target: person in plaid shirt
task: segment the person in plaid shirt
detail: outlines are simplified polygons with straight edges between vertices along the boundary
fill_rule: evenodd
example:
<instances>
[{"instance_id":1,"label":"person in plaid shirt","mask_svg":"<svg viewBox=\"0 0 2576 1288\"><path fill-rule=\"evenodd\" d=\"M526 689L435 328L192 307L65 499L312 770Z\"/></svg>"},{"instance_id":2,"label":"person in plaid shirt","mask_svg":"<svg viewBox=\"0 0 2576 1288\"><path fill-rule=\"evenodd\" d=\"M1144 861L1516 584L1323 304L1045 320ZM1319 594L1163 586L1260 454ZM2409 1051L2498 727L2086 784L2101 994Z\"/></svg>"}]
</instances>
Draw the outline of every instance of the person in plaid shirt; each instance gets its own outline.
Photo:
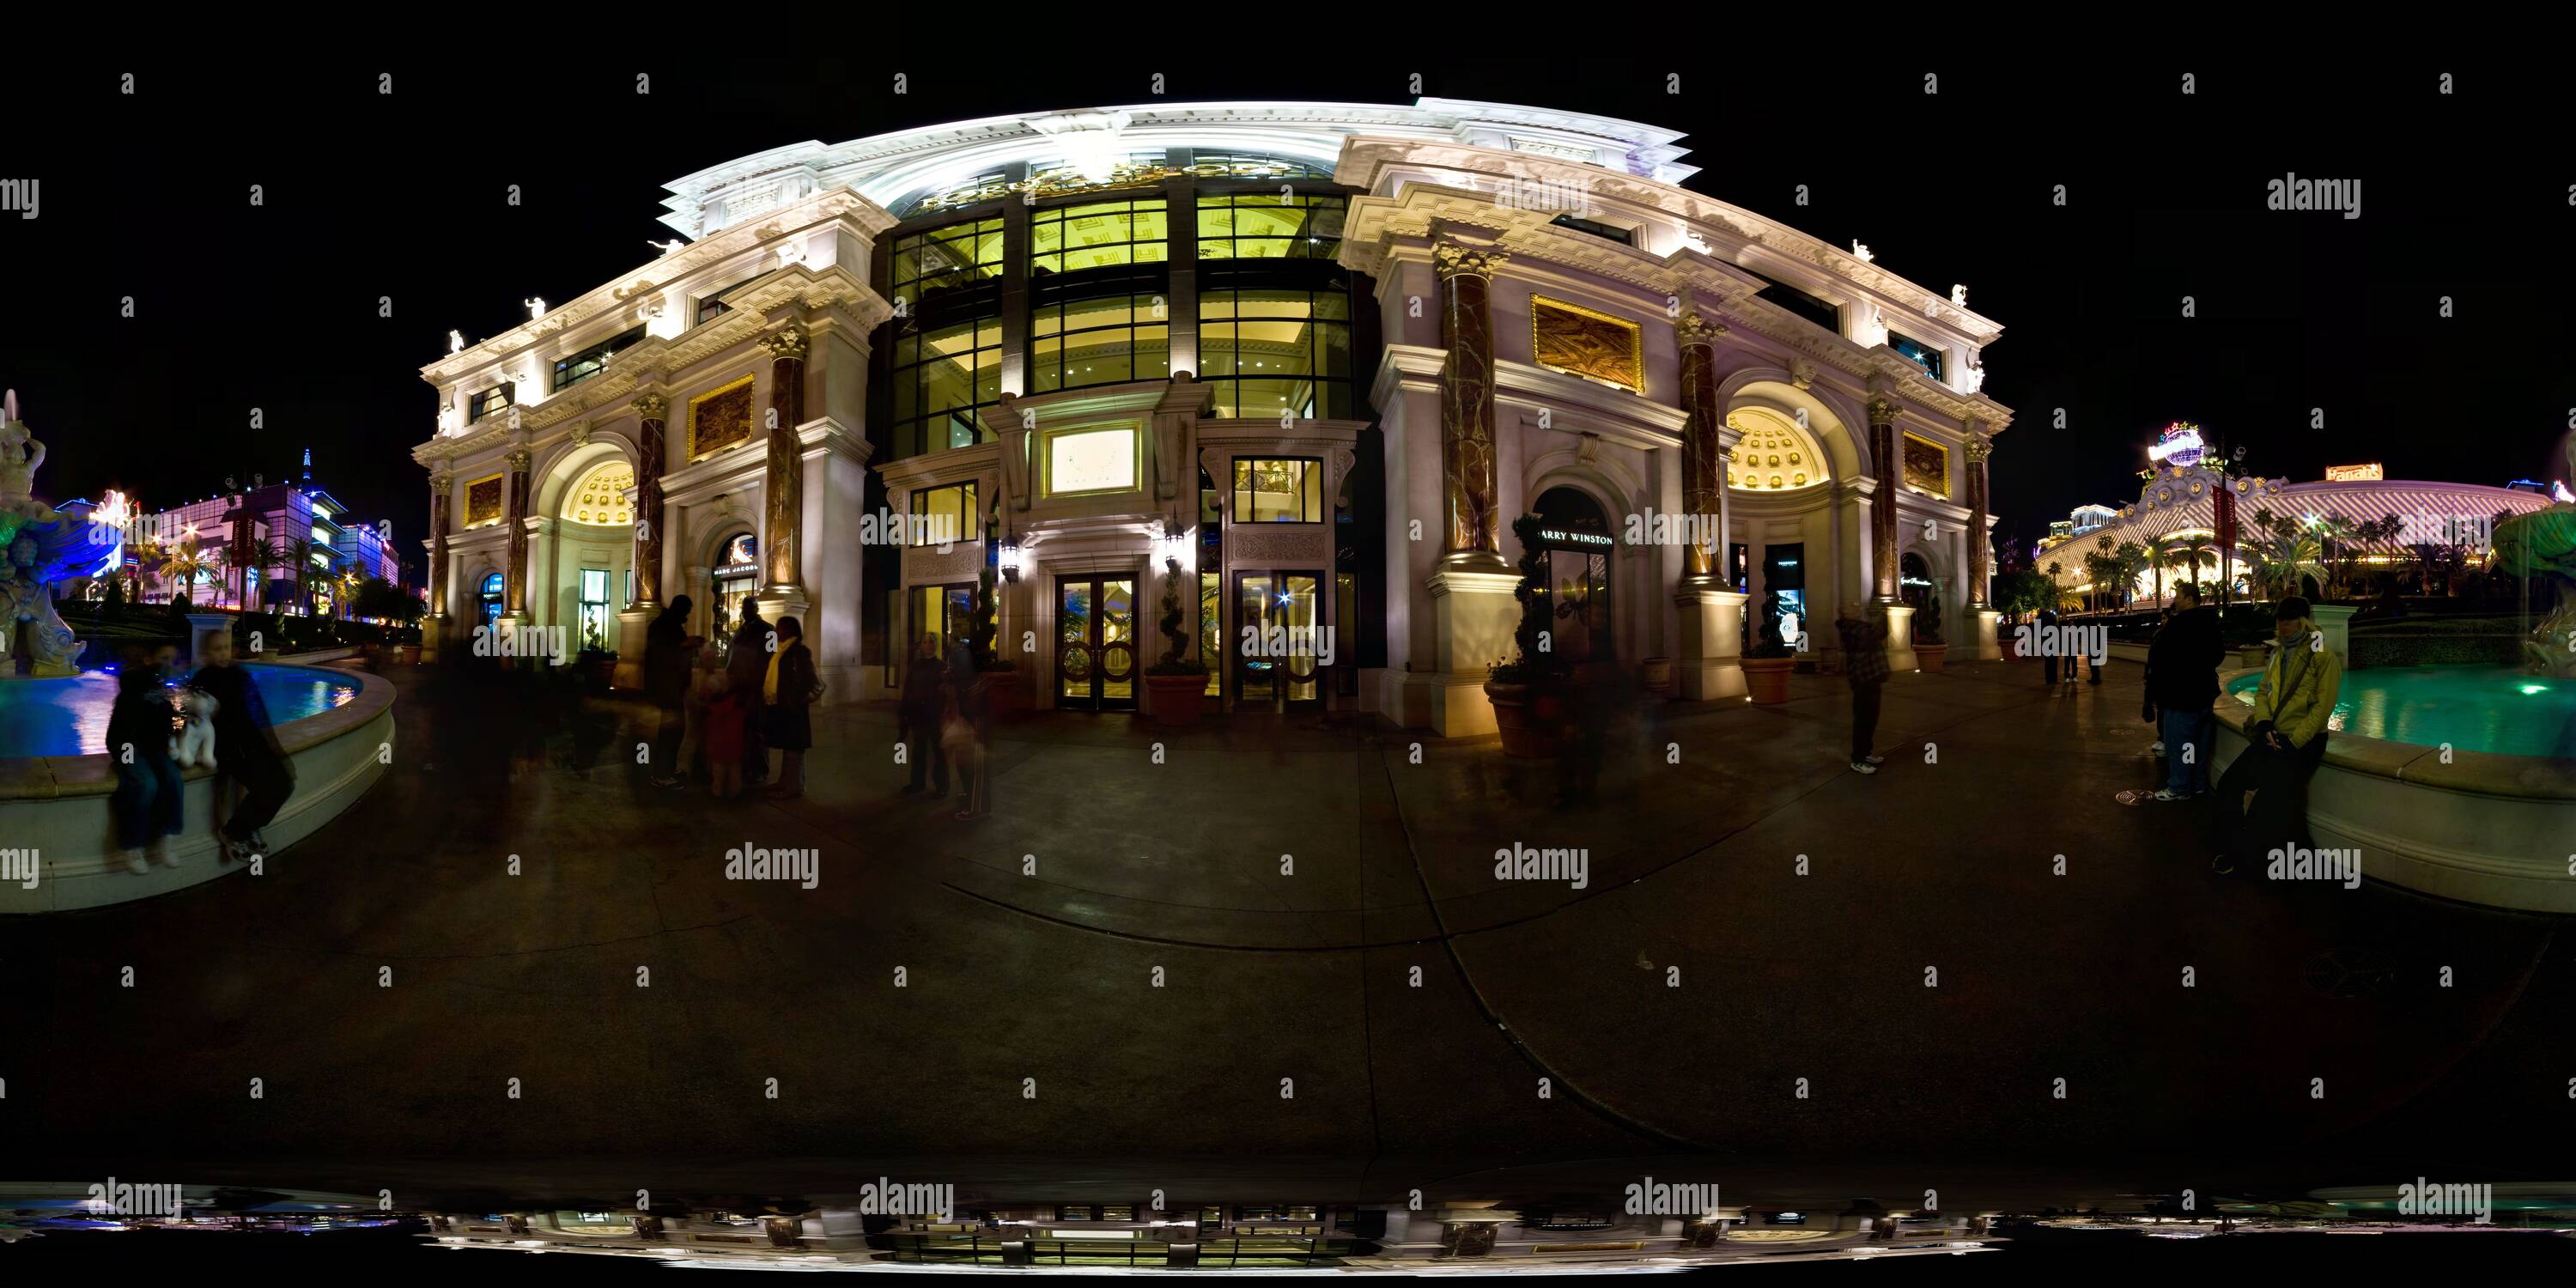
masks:
<instances>
[{"instance_id":1,"label":"person in plaid shirt","mask_svg":"<svg viewBox=\"0 0 2576 1288\"><path fill-rule=\"evenodd\" d=\"M1864 775L1874 774L1885 759L1873 753L1874 734L1878 720L1882 687L1891 673L1886 651L1887 629L1882 605L1871 603L1865 617L1860 605L1846 601L1835 624L1840 637L1846 671L1852 687L1853 711L1851 770Z\"/></svg>"}]
</instances>

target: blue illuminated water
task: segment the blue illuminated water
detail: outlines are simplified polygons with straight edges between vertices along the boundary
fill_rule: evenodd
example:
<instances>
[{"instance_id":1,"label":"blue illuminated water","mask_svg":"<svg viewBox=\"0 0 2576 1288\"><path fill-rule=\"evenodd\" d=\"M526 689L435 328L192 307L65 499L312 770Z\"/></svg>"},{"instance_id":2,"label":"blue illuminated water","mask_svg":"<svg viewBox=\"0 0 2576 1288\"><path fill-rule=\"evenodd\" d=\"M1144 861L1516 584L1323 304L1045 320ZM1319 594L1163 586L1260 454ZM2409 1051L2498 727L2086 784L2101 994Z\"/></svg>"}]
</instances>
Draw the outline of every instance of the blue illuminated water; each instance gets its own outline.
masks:
<instances>
[{"instance_id":1,"label":"blue illuminated water","mask_svg":"<svg viewBox=\"0 0 2576 1288\"><path fill-rule=\"evenodd\" d=\"M2513 667L2396 667L2345 671L2330 728L2363 736L2432 747L2447 743L2459 749L2576 759L2576 682L2529 674ZM2249 707L2261 676L2253 673L2229 683L2229 693Z\"/></svg>"},{"instance_id":2,"label":"blue illuminated water","mask_svg":"<svg viewBox=\"0 0 2576 1288\"><path fill-rule=\"evenodd\" d=\"M107 726L118 679L106 672L86 672L76 677L0 679L0 758L104 753ZM275 725L315 715L352 701L363 688L358 680L325 670L306 667L244 664L261 694Z\"/></svg>"}]
</instances>

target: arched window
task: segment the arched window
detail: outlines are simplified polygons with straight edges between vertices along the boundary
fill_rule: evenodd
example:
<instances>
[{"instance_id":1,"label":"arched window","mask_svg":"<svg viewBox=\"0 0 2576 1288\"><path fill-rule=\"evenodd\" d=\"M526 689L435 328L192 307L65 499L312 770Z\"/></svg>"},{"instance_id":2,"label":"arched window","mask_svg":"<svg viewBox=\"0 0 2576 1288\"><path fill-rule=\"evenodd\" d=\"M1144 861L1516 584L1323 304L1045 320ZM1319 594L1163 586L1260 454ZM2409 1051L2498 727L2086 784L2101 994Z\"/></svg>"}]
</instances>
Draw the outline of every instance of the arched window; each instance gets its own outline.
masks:
<instances>
[{"instance_id":1,"label":"arched window","mask_svg":"<svg viewBox=\"0 0 2576 1288\"><path fill-rule=\"evenodd\" d=\"M501 573L493 572L484 579L479 591L479 607L483 623L487 625L494 623L503 611L505 579Z\"/></svg>"}]
</instances>

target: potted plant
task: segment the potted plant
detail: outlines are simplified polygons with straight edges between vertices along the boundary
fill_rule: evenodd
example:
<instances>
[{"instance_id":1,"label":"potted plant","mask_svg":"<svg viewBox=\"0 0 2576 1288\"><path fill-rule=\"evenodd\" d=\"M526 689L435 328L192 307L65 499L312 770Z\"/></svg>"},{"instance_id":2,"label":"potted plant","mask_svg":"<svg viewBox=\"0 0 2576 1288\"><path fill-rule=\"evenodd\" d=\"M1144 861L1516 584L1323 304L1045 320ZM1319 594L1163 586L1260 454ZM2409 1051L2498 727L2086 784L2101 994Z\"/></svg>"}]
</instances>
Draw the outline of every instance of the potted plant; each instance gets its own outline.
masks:
<instances>
[{"instance_id":1,"label":"potted plant","mask_svg":"<svg viewBox=\"0 0 2576 1288\"><path fill-rule=\"evenodd\" d=\"M1181 628L1185 617L1179 591L1181 580L1174 563L1172 572L1165 577L1160 626L1166 646L1163 656L1146 670L1145 683L1150 702L1150 717L1158 727L1172 728L1194 726L1200 721L1208 667L1195 656L1181 655L1190 638Z\"/></svg>"},{"instance_id":2,"label":"potted plant","mask_svg":"<svg viewBox=\"0 0 2576 1288\"><path fill-rule=\"evenodd\" d=\"M1944 669L1947 647L1943 637L1942 606L1937 597L1927 597L1926 602L1919 607L1913 619L1914 647L1920 671L1937 674Z\"/></svg>"},{"instance_id":3,"label":"potted plant","mask_svg":"<svg viewBox=\"0 0 2576 1288\"><path fill-rule=\"evenodd\" d=\"M970 657L977 676L973 682L993 720L1013 719L1024 711L1027 695L1019 680L1017 665L1000 658L995 646L998 608L995 573L989 562L979 574L970 621L969 640Z\"/></svg>"},{"instance_id":4,"label":"potted plant","mask_svg":"<svg viewBox=\"0 0 2576 1288\"><path fill-rule=\"evenodd\" d=\"M1521 545L1520 580L1515 593L1523 611L1515 635L1516 657L1496 661L1483 688L1492 705L1505 754L1517 758L1546 759L1560 754L1559 717L1563 699L1561 676L1554 667L1546 629L1546 556L1539 537L1541 522L1535 515L1525 515L1513 521L1513 530Z\"/></svg>"},{"instance_id":5,"label":"potted plant","mask_svg":"<svg viewBox=\"0 0 2576 1288\"><path fill-rule=\"evenodd\" d=\"M605 692L611 688L618 657L615 651L593 645L584 647L577 656L578 673L588 678L596 691Z\"/></svg>"},{"instance_id":6,"label":"potted plant","mask_svg":"<svg viewBox=\"0 0 2576 1288\"><path fill-rule=\"evenodd\" d=\"M1769 597L1755 635L1741 662L1751 699L1756 704L1780 704L1787 700L1790 673L1796 664L1795 653L1780 635L1781 601L1776 594Z\"/></svg>"}]
</instances>

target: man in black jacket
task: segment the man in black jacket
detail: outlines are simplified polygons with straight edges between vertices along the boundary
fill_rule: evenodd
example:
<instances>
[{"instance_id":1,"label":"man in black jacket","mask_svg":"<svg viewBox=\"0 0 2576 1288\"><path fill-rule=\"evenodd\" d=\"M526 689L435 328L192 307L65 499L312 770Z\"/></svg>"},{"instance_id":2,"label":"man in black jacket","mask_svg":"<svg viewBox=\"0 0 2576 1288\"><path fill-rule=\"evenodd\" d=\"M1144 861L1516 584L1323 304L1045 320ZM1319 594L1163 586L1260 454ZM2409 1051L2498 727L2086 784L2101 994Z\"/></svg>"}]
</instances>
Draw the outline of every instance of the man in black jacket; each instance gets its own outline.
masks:
<instances>
[{"instance_id":1,"label":"man in black jacket","mask_svg":"<svg viewBox=\"0 0 2576 1288\"><path fill-rule=\"evenodd\" d=\"M295 770L276 737L262 697L248 672L236 664L230 627L219 627L202 634L197 651L203 666L190 678L189 687L208 694L218 702L213 718L219 778L240 786L244 793L215 834L228 863L268 854L270 848L262 830L292 794ZM226 799L228 788L219 781L215 799L219 803Z\"/></svg>"},{"instance_id":2,"label":"man in black jacket","mask_svg":"<svg viewBox=\"0 0 2576 1288\"><path fill-rule=\"evenodd\" d=\"M2152 798L2165 802L2188 800L2209 791L2209 759L2214 751L2215 718L2212 705L2219 692L2216 673L2226 651L2217 610L2200 604L2197 586L2186 582L2175 588L2173 619L2154 637L2148 660L2148 699L2154 706L2167 761L2167 782Z\"/></svg>"},{"instance_id":3,"label":"man in black jacket","mask_svg":"<svg viewBox=\"0 0 2576 1288\"><path fill-rule=\"evenodd\" d=\"M899 710L899 738L907 743L911 782L900 790L905 794L920 794L927 781L934 800L949 795L949 768L940 743L944 679L939 636L934 633L922 635L905 670Z\"/></svg>"},{"instance_id":4,"label":"man in black jacket","mask_svg":"<svg viewBox=\"0 0 2576 1288\"><path fill-rule=\"evenodd\" d=\"M742 606L742 619L733 634L726 663L730 681L743 706L745 727L743 771L745 784L765 784L768 778L768 757L764 739L763 690L772 654L779 644L774 638L772 625L760 616L756 602L746 597Z\"/></svg>"},{"instance_id":5,"label":"man in black jacket","mask_svg":"<svg viewBox=\"0 0 2576 1288\"><path fill-rule=\"evenodd\" d=\"M647 695L658 710L654 786L677 788L686 782L679 756L685 725L685 705L692 672L692 654L699 641L687 635L687 623L694 604L688 595L679 595L648 625L646 647Z\"/></svg>"}]
</instances>

